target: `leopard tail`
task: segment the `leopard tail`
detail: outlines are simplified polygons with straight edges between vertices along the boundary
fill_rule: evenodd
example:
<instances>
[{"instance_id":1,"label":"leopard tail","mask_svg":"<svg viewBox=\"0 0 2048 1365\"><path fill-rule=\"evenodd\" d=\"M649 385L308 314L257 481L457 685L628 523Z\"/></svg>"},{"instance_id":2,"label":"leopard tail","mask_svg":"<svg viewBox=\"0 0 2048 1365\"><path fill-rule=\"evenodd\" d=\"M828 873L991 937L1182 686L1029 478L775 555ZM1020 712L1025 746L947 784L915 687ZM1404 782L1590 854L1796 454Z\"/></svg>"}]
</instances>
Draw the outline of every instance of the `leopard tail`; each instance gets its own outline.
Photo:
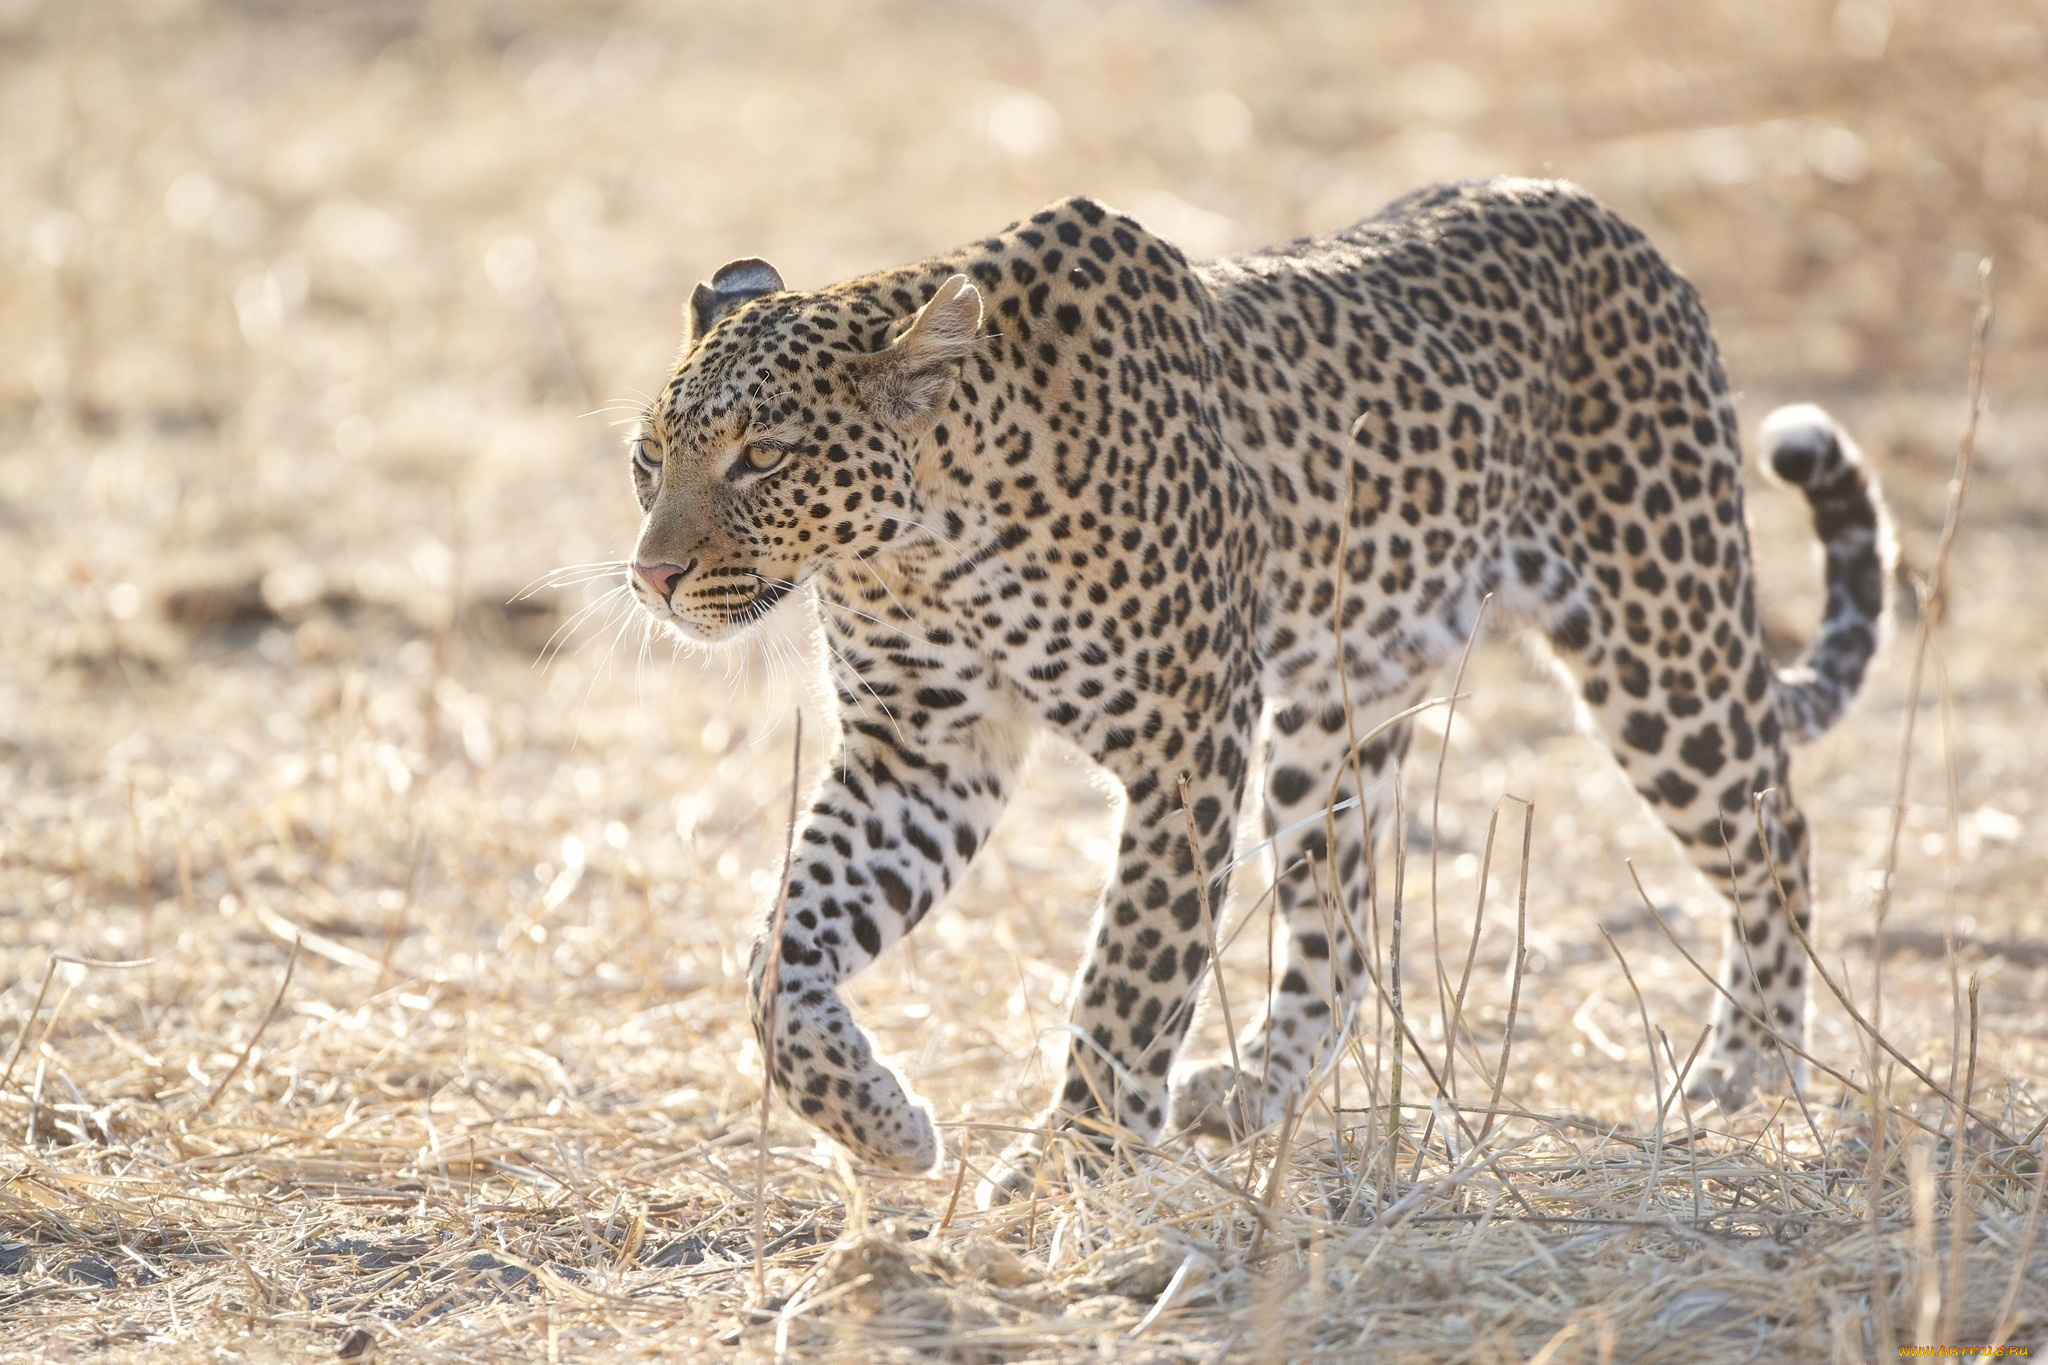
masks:
<instances>
[{"instance_id":1,"label":"leopard tail","mask_svg":"<svg viewBox=\"0 0 2048 1365\"><path fill-rule=\"evenodd\" d=\"M1800 743L1820 736L1839 719L1857 692L1884 634L1896 561L1894 531L1876 479L1854 441L1840 424L1819 406L1802 404L1778 408L1766 418L1762 430L1765 463L1776 476L1800 489L1808 501L1824 557L1825 611L1818 631L1797 663L1778 670L1776 693L1777 712L1788 739Z\"/></svg>"}]
</instances>

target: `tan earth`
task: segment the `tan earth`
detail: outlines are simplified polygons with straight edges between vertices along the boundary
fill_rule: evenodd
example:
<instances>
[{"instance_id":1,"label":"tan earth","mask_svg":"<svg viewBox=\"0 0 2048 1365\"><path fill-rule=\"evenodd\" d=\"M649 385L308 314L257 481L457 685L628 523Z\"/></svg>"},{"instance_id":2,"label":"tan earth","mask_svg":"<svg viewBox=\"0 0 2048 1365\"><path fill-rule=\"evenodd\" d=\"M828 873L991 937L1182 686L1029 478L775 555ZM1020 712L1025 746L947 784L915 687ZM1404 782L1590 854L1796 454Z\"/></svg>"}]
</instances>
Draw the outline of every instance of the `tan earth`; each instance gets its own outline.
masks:
<instances>
[{"instance_id":1,"label":"tan earth","mask_svg":"<svg viewBox=\"0 0 2048 1365\"><path fill-rule=\"evenodd\" d=\"M1870 1360L1918 1345L2044 1344L2048 1240L2039 1220L2048 1091L2048 24L2039 4L1910 0L1485 3L754 4L0 0L0 907L0 1351L10 1358L527 1360L635 1354L816 1360ZM1917 710L1908 706L1926 612L1905 611L1863 701L1795 770L1819 850L1818 959L1851 1003L1817 989L1807 1102L1693 1117L1664 1095L1709 1018L1720 910L1517 639L1483 641L1452 724L1425 732L1407 766L1403 893L1408 1029L1397 1115L1387 1011L1298 1123L1243 1144L1173 1144L1126 1173L981 1215L970 1183L1051 1086L1072 966L1111 852L1111 806L1081 759L1050 744L965 887L849 994L944 1123L949 1160L927 1181L853 1170L777 1104L763 1127L742 970L784 843L795 715L815 773L830 726L810 697L801 603L728 655L679 657L608 593L637 521L615 416L663 379L691 285L731 257L762 255L803 288L933 252L1085 191L1207 256L1338 225L1423 182L1501 172L1574 178L1638 222L1704 292L1750 427L1779 401L1823 401L1861 438L1900 522L1907 603L1934 568L1965 414L1980 260L1992 259L1987 401ZM1814 545L1796 500L1755 480L1751 506L1773 632L1791 647L1819 612ZM1247 876L1224 980L1241 1019L1265 986L1267 923ZM1515 982L1523 807L1507 802L1489 867L1488 818L1506 796L1529 800L1526 965ZM1468 956L1473 965L1447 1076L1445 1023Z\"/></svg>"}]
</instances>

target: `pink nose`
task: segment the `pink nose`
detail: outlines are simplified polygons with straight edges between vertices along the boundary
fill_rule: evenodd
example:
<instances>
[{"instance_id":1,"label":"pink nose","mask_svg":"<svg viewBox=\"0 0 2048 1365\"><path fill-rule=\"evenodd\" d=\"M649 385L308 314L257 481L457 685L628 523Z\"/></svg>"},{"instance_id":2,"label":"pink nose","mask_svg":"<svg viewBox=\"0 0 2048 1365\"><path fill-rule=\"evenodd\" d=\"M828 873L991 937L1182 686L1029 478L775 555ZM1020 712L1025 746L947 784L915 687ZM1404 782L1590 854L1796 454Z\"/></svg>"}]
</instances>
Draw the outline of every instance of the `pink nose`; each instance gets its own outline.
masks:
<instances>
[{"instance_id":1,"label":"pink nose","mask_svg":"<svg viewBox=\"0 0 2048 1365\"><path fill-rule=\"evenodd\" d=\"M665 600L669 599L677 582L688 572L687 568L666 562L651 564L636 562L633 566L634 571L652 590L655 594Z\"/></svg>"}]
</instances>

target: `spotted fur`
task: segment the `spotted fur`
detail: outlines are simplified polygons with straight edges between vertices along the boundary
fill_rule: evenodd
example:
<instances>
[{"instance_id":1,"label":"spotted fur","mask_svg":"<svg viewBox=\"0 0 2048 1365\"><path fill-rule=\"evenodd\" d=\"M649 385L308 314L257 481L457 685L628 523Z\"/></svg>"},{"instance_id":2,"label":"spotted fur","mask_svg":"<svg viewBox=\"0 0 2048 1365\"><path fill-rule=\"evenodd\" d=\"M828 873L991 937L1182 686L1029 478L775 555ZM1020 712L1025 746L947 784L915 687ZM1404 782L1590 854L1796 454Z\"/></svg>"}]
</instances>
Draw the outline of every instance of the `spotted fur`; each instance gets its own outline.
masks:
<instances>
[{"instance_id":1,"label":"spotted fur","mask_svg":"<svg viewBox=\"0 0 2048 1365\"><path fill-rule=\"evenodd\" d=\"M1807 494L1826 556L1827 618L1802 664L1780 672L1763 655L1745 524L1737 421L1699 296L1632 227L1571 185L1507 180L1429 188L1342 232L1199 265L1136 221L1085 199L1067 200L955 253L811 292L789 291L763 262L735 262L698 291L685 353L635 439L635 480L644 513L633 583L644 607L693 641L731 638L799 588L818 599L843 732L800 828L780 952L755 951L756 1019L776 961L770 1071L798 1111L870 1163L914 1172L938 1159L932 1120L853 1022L836 989L916 925L959 879L1003 807L1031 732L1053 728L1113 773L1128 797L1119 849L1074 992L1072 1043L1047 1124L1152 1139L1168 1128L1240 1131L1286 1112L1366 991L1372 847L1409 734L1399 716L1469 633L1485 597L1540 629L1643 799L1734 903L1713 1040L1694 1084L1731 1105L1796 1072L1758 1021L1797 1043L1803 1035L1804 967L1787 923L1809 916L1808 828L1789 795L1787 746L1830 725L1859 686L1883 621L1889 538L1876 486L1844 431L1817 408L1786 409L1765 425L1769 464ZM1235 1044L1238 1058L1172 1070L1205 976L1236 820L1262 746L1288 943L1269 999ZM1027 1138L998 1167L983 1197L1000 1198L1030 1177L1039 1141ZM1320 818L1356 797L1363 814Z\"/></svg>"}]
</instances>

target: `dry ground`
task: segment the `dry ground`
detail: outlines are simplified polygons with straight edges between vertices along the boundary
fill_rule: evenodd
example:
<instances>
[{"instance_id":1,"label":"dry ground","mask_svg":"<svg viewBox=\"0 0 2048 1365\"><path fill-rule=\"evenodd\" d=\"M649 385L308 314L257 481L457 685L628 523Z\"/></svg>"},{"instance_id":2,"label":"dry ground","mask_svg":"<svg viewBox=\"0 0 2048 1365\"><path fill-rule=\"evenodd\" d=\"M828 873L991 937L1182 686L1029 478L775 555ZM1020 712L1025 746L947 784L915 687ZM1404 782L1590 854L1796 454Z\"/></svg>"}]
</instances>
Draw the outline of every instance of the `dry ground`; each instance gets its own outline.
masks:
<instances>
[{"instance_id":1,"label":"dry ground","mask_svg":"<svg viewBox=\"0 0 2048 1365\"><path fill-rule=\"evenodd\" d=\"M1873 1359L1900 1342L2041 1344L2048 1327L2048 1235L2038 1235L2048 1002L2048 535L2048 11L2020 0L1433 3L750 4L9 0L0 11L0 1203L0 1351L20 1357L528 1359L617 1354L1038 1359ZM1510 1025L1522 816L1507 806L1447 1101L1407 1051L1402 1110L1389 1130L1392 1025L1383 1011L1301 1124L1233 1150L1174 1146L1114 1179L987 1217L955 1204L960 1163L923 1182L849 1171L778 1107L758 1166L759 1074L738 972L780 854L801 669L782 650L683 660L598 616L548 665L535 655L605 584L510 598L543 573L621 555L636 520L607 404L660 382L690 284L730 256L764 254L800 287L913 257L1082 189L1136 211L1203 254L1338 224L1427 179L1499 171L1570 175L1632 214L1700 284L1718 319L1747 422L1786 397L1820 397L1861 432L1898 510L1909 575L1930 566L1961 418L1978 260L1997 259L1989 408L1913 751L1889 914L1877 935L1916 621L1908 618L1858 710L1797 769L1820 849L1819 959L1897 1051L1880 1053L1837 998L1817 1000L1809 1103L1699 1118L1658 1100L1707 1018L1720 911L1512 638L1482 646L1455 722L1411 763L1405 889L1408 1023L1438 1073L1446 1063L1437 963L1456 981L1467 955L1489 814L1505 794L1531 800L1526 969ZM1078 758L1051 746L965 888L853 992L973 1166L1035 1111L1052 1074L1070 968L1111 847L1109 806ZM1796 640L1818 611L1808 530L1774 489L1752 506L1776 630ZM1265 919L1253 914L1228 963L1240 1017L1263 987ZM808 767L830 724L807 708ZM1425 814L1444 758L1435 855ZM1645 913L1627 858L1673 934Z\"/></svg>"}]
</instances>

